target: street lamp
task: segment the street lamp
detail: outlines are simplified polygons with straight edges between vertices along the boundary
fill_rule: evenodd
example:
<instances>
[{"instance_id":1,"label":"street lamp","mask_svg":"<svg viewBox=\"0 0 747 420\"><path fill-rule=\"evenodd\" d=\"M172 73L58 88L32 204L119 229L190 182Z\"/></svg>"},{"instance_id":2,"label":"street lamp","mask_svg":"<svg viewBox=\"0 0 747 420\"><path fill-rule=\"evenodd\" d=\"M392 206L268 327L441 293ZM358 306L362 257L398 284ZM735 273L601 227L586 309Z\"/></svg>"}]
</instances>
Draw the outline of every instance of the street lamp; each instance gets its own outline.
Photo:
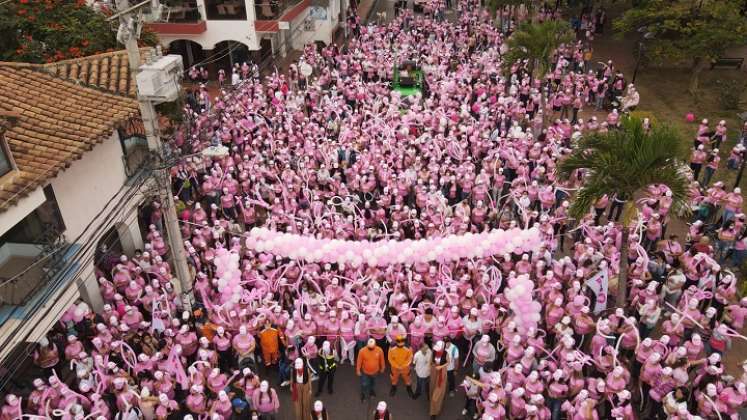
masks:
<instances>
[{"instance_id":1,"label":"street lamp","mask_svg":"<svg viewBox=\"0 0 747 420\"><path fill-rule=\"evenodd\" d=\"M638 48L636 62L632 78L631 83L635 83L640 64L642 54L644 47L644 41L650 39L654 38L654 33L649 31L646 26L641 26L637 31L640 35L638 41Z\"/></svg>"}]
</instances>

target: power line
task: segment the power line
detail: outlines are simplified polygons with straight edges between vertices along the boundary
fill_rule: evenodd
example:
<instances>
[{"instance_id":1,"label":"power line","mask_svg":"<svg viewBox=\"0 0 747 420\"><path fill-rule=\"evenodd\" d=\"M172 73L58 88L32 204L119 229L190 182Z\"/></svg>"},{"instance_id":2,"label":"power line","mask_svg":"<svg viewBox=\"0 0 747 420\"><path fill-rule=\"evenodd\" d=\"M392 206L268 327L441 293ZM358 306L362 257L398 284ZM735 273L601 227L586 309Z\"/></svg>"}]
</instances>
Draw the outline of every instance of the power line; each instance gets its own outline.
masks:
<instances>
[{"instance_id":1,"label":"power line","mask_svg":"<svg viewBox=\"0 0 747 420\"><path fill-rule=\"evenodd\" d=\"M31 317L36 315L41 306L47 303L50 296L58 290L61 282L71 278L75 279L88 265L95 258L95 252L81 260L81 257L90 251L92 246L96 246L101 239L103 229L109 230L112 221L118 222L129 218L133 211L137 210L137 206L133 206L126 212L121 212L121 206L132 198L138 192L140 187L149 179L143 171L136 182L129 186L126 192L109 211L105 216L105 220L96 229L86 241L68 261L64 267L60 269L56 282L48 286L43 295L39 297L36 304L28 310L24 318L9 336L15 339L23 325ZM76 239L76 243L88 231L96 220L103 214L105 210L126 186L124 185L118 192L91 221ZM1 391L20 366L21 362L29 356L25 353L16 358L13 363L17 367L0 386ZM52 310L52 305L42 314L41 319L46 318ZM27 333L22 339L16 341L22 344L31 334L33 330ZM77 270L73 273L66 273L77 264ZM77 287L79 288L92 278L87 278ZM112 231L106 234L107 239L114 232ZM8 346L11 341L6 341L3 346ZM70 250L71 244L66 249Z\"/></svg>"},{"instance_id":2,"label":"power line","mask_svg":"<svg viewBox=\"0 0 747 420\"><path fill-rule=\"evenodd\" d=\"M91 253L83 260L69 260L78 265L75 272L67 273L64 271L69 271L74 266L70 265L66 266L61 277L70 278L75 278L80 275L82 271L86 269L95 257L95 253ZM3 382L0 386L0 390L4 389L7 384L20 368L29 355L29 351L36 343L29 343L26 347L25 351L19 354L12 363L16 367L8 374ZM85 252L89 251L91 245L107 239L115 232L110 230L105 236L87 242ZM74 295L66 300L62 307L67 309L78 297ZM120 219L124 220L129 217L137 207L133 207ZM31 334L29 331L18 344L25 342ZM42 317L42 319L48 316L52 309L51 306ZM86 281L92 280L89 278L83 280L83 283L77 287L84 286ZM96 264L102 260L103 256L96 261ZM57 289L55 286L49 290ZM5 363L6 367L10 364Z\"/></svg>"}]
</instances>

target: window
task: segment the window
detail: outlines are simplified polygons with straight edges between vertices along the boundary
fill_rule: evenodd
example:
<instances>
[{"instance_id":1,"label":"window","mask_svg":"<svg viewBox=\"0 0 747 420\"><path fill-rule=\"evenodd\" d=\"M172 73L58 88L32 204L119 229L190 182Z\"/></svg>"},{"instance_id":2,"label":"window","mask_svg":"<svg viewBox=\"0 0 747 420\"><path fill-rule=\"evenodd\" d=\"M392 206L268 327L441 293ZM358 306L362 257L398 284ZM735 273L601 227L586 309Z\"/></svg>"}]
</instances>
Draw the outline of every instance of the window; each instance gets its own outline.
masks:
<instances>
[{"instance_id":1,"label":"window","mask_svg":"<svg viewBox=\"0 0 747 420\"><path fill-rule=\"evenodd\" d=\"M259 20L276 20L283 16L286 11L301 2L301 0L255 0L255 8L256 18Z\"/></svg>"},{"instance_id":2,"label":"window","mask_svg":"<svg viewBox=\"0 0 747 420\"><path fill-rule=\"evenodd\" d=\"M246 13L244 0L206 0L205 4L208 20L246 20Z\"/></svg>"},{"instance_id":3,"label":"window","mask_svg":"<svg viewBox=\"0 0 747 420\"><path fill-rule=\"evenodd\" d=\"M133 118L118 130L118 135L122 149L123 155L123 160L126 176L131 177L136 174L145 164L149 155L147 140L145 136L145 130L141 118Z\"/></svg>"},{"instance_id":4,"label":"window","mask_svg":"<svg viewBox=\"0 0 747 420\"><path fill-rule=\"evenodd\" d=\"M0 238L0 245L7 242L43 245L56 242L65 230L65 226L59 209L53 189L52 185L47 185L43 189L46 200L38 207L12 228Z\"/></svg>"},{"instance_id":5,"label":"window","mask_svg":"<svg viewBox=\"0 0 747 420\"><path fill-rule=\"evenodd\" d=\"M4 175L10 172L13 168L6 142L4 136L0 138L2 145L0 145L0 176Z\"/></svg>"}]
</instances>

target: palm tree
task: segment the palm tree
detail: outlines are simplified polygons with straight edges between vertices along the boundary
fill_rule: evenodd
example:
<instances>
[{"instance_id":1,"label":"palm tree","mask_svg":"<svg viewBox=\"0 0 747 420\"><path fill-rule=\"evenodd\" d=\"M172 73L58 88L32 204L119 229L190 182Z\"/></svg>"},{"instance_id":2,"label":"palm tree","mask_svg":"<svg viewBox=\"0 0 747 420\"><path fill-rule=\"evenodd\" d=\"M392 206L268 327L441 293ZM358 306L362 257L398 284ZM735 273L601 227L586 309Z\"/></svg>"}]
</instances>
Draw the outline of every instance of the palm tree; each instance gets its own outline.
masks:
<instances>
[{"instance_id":1,"label":"palm tree","mask_svg":"<svg viewBox=\"0 0 747 420\"><path fill-rule=\"evenodd\" d=\"M561 44L571 42L575 37L569 24L564 21L549 20L541 23L534 23L526 22L520 25L516 32L512 34L508 41L509 50L506 56L505 64L509 66L520 60L528 60L530 77L534 77L536 70L539 77L544 76L551 66L551 59L554 52Z\"/></svg>"},{"instance_id":2,"label":"palm tree","mask_svg":"<svg viewBox=\"0 0 747 420\"><path fill-rule=\"evenodd\" d=\"M671 188L673 201L670 214L676 214L681 210L687 211L687 167L680 158L683 140L673 128L663 125L655 125L648 133L643 127L641 119L624 117L621 121L621 129L614 129L605 134L594 133L584 136L570 155L560 162L558 169L560 178L568 180L576 170L585 169L587 173L582 185L574 197L569 213L572 218L580 219L589 212L595 202L606 194L611 197L613 195L624 201L622 239L617 298L617 307L623 307L626 303L627 288L629 227L637 212L634 199L642 194L644 189L653 184L663 184Z\"/></svg>"}]
</instances>

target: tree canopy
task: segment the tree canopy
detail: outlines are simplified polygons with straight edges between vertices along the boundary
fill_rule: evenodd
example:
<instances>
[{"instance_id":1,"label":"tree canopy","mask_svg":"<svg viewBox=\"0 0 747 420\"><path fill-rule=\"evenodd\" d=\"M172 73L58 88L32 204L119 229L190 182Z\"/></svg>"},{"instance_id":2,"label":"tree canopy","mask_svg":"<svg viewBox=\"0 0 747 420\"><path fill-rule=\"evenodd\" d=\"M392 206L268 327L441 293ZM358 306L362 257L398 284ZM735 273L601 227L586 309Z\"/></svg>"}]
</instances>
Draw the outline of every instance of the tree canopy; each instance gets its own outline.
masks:
<instances>
[{"instance_id":1,"label":"tree canopy","mask_svg":"<svg viewBox=\"0 0 747 420\"><path fill-rule=\"evenodd\" d=\"M743 2L739 0L648 0L638 7L630 9L613 23L615 30L623 34L639 31L649 32L654 36L646 42L646 55L656 63L671 63L676 64L686 62L692 64L694 72L691 81L691 91L696 91L700 72L708 65L709 61L723 55L728 48L747 44L747 17L744 13Z\"/></svg>"},{"instance_id":2,"label":"tree canopy","mask_svg":"<svg viewBox=\"0 0 747 420\"><path fill-rule=\"evenodd\" d=\"M121 48L116 39L116 23L107 22L105 13L100 13L87 6L84 0L13 0L0 7L0 52L0 61L19 61L39 63L56 61L85 56ZM144 44L154 45L156 41L155 35L144 30L141 39Z\"/></svg>"},{"instance_id":3,"label":"tree canopy","mask_svg":"<svg viewBox=\"0 0 747 420\"><path fill-rule=\"evenodd\" d=\"M509 51L506 55L506 64L510 65L522 60L528 60L530 72L537 71L539 75L543 75L550 69L552 54L561 44L569 42L575 38L568 22L553 20L549 20L541 23L534 23L526 22L520 25L516 32L514 32L508 40Z\"/></svg>"},{"instance_id":4,"label":"tree canopy","mask_svg":"<svg viewBox=\"0 0 747 420\"><path fill-rule=\"evenodd\" d=\"M569 212L572 217L580 219L590 212L593 204L605 195L615 196L626 202L623 220L623 238L621 246L621 255L627 255L629 231L628 227L635 211L634 199L641 195L647 187L656 184L665 184L672 192L672 201L671 214L676 214L682 209L687 209L688 195L687 167L679 157L684 142L676 130L668 126L657 124L648 132L644 129L641 118L627 117L622 120L620 129L614 129L604 134L594 133L584 136L572 153L559 164L559 174L562 179L569 179L576 170L586 170L587 174L582 186L575 195ZM624 305L627 281L627 258L621 258L619 289L617 296L618 306Z\"/></svg>"}]
</instances>

